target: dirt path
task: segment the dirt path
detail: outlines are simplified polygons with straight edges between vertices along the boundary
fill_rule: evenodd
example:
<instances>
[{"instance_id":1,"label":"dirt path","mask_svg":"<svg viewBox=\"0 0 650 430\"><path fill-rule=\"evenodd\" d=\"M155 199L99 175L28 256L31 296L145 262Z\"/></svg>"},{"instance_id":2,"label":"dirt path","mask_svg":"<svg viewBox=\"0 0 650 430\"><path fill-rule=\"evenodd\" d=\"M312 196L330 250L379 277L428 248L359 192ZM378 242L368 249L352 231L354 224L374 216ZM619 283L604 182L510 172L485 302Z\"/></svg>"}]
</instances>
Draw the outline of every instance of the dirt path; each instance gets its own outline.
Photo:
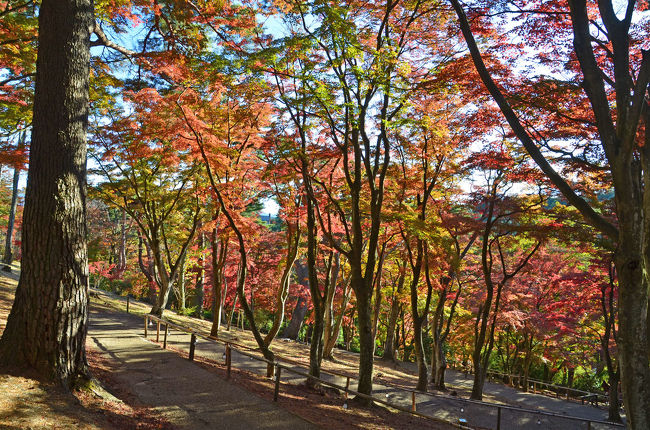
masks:
<instances>
[{"instance_id":1,"label":"dirt path","mask_svg":"<svg viewBox=\"0 0 650 430\"><path fill-rule=\"evenodd\" d=\"M102 310L91 306L88 344L111 358L114 376L123 384L144 404L153 408L175 425L192 430L205 429L314 429L318 427L237 386L169 351L162 350L159 346L142 338L142 320L135 316Z\"/></svg>"}]
</instances>

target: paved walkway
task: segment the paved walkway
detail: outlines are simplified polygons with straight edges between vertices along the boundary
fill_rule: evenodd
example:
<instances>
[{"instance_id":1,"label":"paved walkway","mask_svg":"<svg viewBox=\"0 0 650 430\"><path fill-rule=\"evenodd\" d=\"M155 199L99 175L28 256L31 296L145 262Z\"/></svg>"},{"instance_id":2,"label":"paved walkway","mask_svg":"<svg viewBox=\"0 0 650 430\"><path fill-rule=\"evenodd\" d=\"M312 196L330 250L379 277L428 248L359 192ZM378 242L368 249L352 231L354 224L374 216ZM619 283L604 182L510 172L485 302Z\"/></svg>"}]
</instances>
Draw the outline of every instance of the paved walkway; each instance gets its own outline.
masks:
<instances>
[{"instance_id":1,"label":"paved walkway","mask_svg":"<svg viewBox=\"0 0 650 430\"><path fill-rule=\"evenodd\" d=\"M177 427L195 430L204 429L290 429L294 430L314 429L318 427L255 395L180 357L175 353L164 350L143 338L141 318L126 314L101 311L91 306L88 341L91 345L109 356L116 369L116 375L123 383L127 384L142 403L157 410Z\"/></svg>"},{"instance_id":2,"label":"paved walkway","mask_svg":"<svg viewBox=\"0 0 650 430\"><path fill-rule=\"evenodd\" d=\"M485 392L509 405L515 405L520 408L559 414L567 417L550 417L533 411L501 409L501 429L539 429L554 430L558 429L575 430L587 429L587 420L605 421L607 410L537 394L521 392L511 387L486 381ZM175 355L143 339L142 318L124 314L98 314L94 311L91 315L91 326L90 337L105 342L114 342L115 348L128 349L123 344L125 337L132 344L129 348L138 348L134 343L138 341L142 350L147 349L148 359L139 366L150 375L141 381L142 395L157 398L152 385L173 376L153 369L164 365L155 362L161 359L168 361ZM457 422L462 418L469 426L485 429L497 429L497 408L493 403L469 402L458 397L416 393L416 411L451 422ZM186 398L187 407L179 406L192 413L203 402L212 402L213 409L218 408L219 403L215 401L214 391L222 392L221 386L215 390L213 383L205 385L199 376L195 399ZM411 408L411 392L379 384L373 384L373 395L384 396L389 403ZM225 359L225 346L221 343L199 340L196 346L195 354L223 363ZM266 375L266 363L259 361L238 353L233 349L232 366L262 375ZM190 334L170 329L168 336L168 346L189 351ZM450 386L471 388L472 379L454 371L447 371L446 380ZM277 427L269 427L272 420L264 418L241 428L284 428L295 425L288 422ZM282 382L301 382L304 377L283 370ZM345 386L345 378L322 373L321 378L341 386ZM104 327L102 331L107 338L97 338L94 334L94 326L118 323L120 327ZM592 429L613 429L618 427L601 424L591 424ZM194 368L198 372L202 369L176 356L185 365ZM219 379L219 384L226 384L234 390L238 389L212 374L211 378ZM193 382L181 380L173 384L195 386ZM254 395L239 389L241 397L248 399ZM227 411L211 411L213 413L228 418ZM155 324L149 331L149 338L155 338ZM305 367L288 365L299 371L306 372ZM171 404L182 404L170 401L168 395L159 395ZM350 388L356 389L356 381L351 381ZM275 406L271 403L258 399L264 404ZM567 418L570 416L584 419L580 420ZM177 401L182 403L185 394ZM160 359L156 352L163 354ZM121 354L130 354L127 350ZM240 416L242 412L234 412Z\"/></svg>"},{"instance_id":3,"label":"paved walkway","mask_svg":"<svg viewBox=\"0 0 650 430\"><path fill-rule=\"evenodd\" d=\"M497 418L497 408L492 404L477 402L469 403L462 399L450 396L423 394L417 393L416 398L417 411L455 423L464 418L469 426L483 428L496 428ZM605 420L608 411L587 405L551 398L546 396L520 392L510 387L486 382L486 389L498 398L507 399L509 404L516 404L521 408L538 410L591 420ZM570 430L587 429L586 421L557 417L551 417L519 410L515 411L501 409L501 429L546 429L550 430L563 429ZM390 403L410 408L412 401L410 392L379 384L374 384L373 395L384 396ZM220 362L225 362L225 346L215 342L199 340L196 345L195 354ZM250 371L262 375L266 375L266 363L232 351L232 366ZM167 344L179 349L189 350L190 334L170 329ZM448 382L456 386L468 384L471 389L471 379L465 380L463 375L457 372L449 372ZM345 387L346 378L322 373L321 379ZM301 376L284 371L282 375L282 381L298 383L305 379ZM606 429L615 427L593 424L592 429ZM296 370L307 372L302 366L288 365ZM356 389L356 383L352 380L349 388ZM150 332L155 338L155 325Z\"/></svg>"}]
</instances>

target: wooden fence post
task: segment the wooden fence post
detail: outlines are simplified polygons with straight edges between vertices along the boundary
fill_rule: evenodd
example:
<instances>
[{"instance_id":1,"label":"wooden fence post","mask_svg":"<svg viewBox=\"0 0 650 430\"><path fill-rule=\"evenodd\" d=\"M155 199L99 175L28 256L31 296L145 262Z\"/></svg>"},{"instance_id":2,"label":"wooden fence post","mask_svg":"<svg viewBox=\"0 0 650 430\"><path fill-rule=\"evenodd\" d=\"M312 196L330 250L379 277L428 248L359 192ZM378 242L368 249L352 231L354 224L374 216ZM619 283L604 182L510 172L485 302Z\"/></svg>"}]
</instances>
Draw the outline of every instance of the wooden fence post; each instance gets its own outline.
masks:
<instances>
[{"instance_id":1,"label":"wooden fence post","mask_svg":"<svg viewBox=\"0 0 650 430\"><path fill-rule=\"evenodd\" d=\"M129 313L129 308L130 296L127 295L126 308L126 312Z\"/></svg>"},{"instance_id":2,"label":"wooden fence post","mask_svg":"<svg viewBox=\"0 0 650 430\"><path fill-rule=\"evenodd\" d=\"M196 341L197 341L196 336L193 332L191 335L190 346L189 356L189 360L192 361L194 360L195 351Z\"/></svg>"},{"instance_id":3,"label":"wooden fence post","mask_svg":"<svg viewBox=\"0 0 650 430\"><path fill-rule=\"evenodd\" d=\"M157 321L157 325L156 338L156 342L159 342L160 326L160 321Z\"/></svg>"},{"instance_id":4,"label":"wooden fence post","mask_svg":"<svg viewBox=\"0 0 650 430\"><path fill-rule=\"evenodd\" d=\"M229 343L227 343L226 346L226 359L227 375L227 379L230 379L231 373L231 348Z\"/></svg>"},{"instance_id":5,"label":"wooden fence post","mask_svg":"<svg viewBox=\"0 0 650 430\"><path fill-rule=\"evenodd\" d=\"M148 330L147 326L148 322L148 315L145 315L144 318L144 337L147 338L148 334Z\"/></svg>"},{"instance_id":6,"label":"wooden fence post","mask_svg":"<svg viewBox=\"0 0 650 430\"><path fill-rule=\"evenodd\" d=\"M412 391L412 411L415 412L416 410L416 395L415 391Z\"/></svg>"},{"instance_id":7,"label":"wooden fence post","mask_svg":"<svg viewBox=\"0 0 650 430\"><path fill-rule=\"evenodd\" d=\"M280 368L276 363L275 370L276 374L275 377L275 384L274 397L274 401L277 402L278 401L280 382L281 370L281 366Z\"/></svg>"},{"instance_id":8,"label":"wooden fence post","mask_svg":"<svg viewBox=\"0 0 650 430\"><path fill-rule=\"evenodd\" d=\"M502 411L501 407L498 407L497 410L497 423L496 430L501 430L501 415Z\"/></svg>"},{"instance_id":9,"label":"wooden fence post","mask_svg":"<svg viewBox=\"0 0 650 430\"><path fill-rule=\"evenodd\" d=\"M166 349L167 344L168 328L169 327L167 323L165 326L164 338L163 345L163 349Z\"/></svg>"}]
</instances>

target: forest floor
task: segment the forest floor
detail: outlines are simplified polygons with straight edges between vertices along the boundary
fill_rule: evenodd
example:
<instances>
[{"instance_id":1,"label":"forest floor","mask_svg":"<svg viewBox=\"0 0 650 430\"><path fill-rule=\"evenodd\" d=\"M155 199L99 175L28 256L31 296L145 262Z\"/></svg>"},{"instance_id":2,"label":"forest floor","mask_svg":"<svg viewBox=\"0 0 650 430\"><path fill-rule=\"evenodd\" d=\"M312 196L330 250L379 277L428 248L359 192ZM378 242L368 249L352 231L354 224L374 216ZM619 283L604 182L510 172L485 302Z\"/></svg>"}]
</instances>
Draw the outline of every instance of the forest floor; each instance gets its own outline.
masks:
<instances>
[{"instance_id":1,"label":"forest floor","mask_svg":"<svg viewBox=\"0 0 650 430\"><path fill-rule=\"evenodd\" d=\"M165 429L174 429L171 423L132 397L118 387L113 376L107 370L107 363L104 357L90 347L87 351L88 362L92 373L100 383L91 385L87 389L69 392L58 385L42 381L35 375L18 375L15 369L0 367L0 429ZM15 265L13 273L0 272L0 335L4 329L13 302L18 276Z\"/></svg>"},{"instance_id":2,"label":"forest floor","mask_svg":"<svg viewBox=\"0 0 650 430\"><path fill-rule=\"evenodd\" d=\"M54 384L42 382L38 378L17 374L10 369L0 367L0 429L172 429L177 428L200 429L310 429L315 428L362 429L444 429L452 427L382 407L341 407L343 397L338 393L325 390L313 390L301 385L283 384L282 395L277 403L273 402L273 382L244 369L233 368L231 380L226 380L224 367L197 356L197 363L190 363L183 351L163 351L159 345L142 337L142 318L119 311L119 300L103 295L91 299L87 353L92 374L100 382L88 389L69 393ZM4 329L17 282L17 273L7 275L4 271L0 276L0 333ZM135 304L136 309L144 305Z\"/></svg>"},{"instance_id":3,"label":"forest floor","mask_svg":"<svg viewBox=\"0 0 650 430\"><path fill-rule=\"evenodd\" d=\"M232 379L226 381L223 344L201 341L197 344L195 363L188 362L189 334L174 330L169 331L166 351L154 341L156 326L149 327L149 338L144 340L143 317L150 309L148 304L130 301L130 314L126 314L126 299L111 294L92 292L88 340L88 359L93 373L103 386L70 394L55 386L22 376L11 376L8 368L0 370L0 428L81 428L98 429L121 428L310 428L363 429L406 428L451 428L451 426L382 407L362 408L346 401L344 395L335 390L313 390L306 387L302 377L283 371L279 402L273 402L273 381L262 376L266 370L265 364L233 351ZM459 372L448 371L448 393L416 394L417 411L455 424L460 419L466 420L471 428L496 428L496 404L508 405L601 421L607 416L604 409L518 391L500 384L486 383L486 403L468 403L462 398L468 396L472 381ZM413 363L389 362L376 359L374 392L397 406L411 407L411 390L417 380ZM530 412L503 409L501 428L584 429L586 422L545 416ZM272 347L276 355L294 362L296 369L304 371L308 361L308 345L276 338ZM336 349L336 362L324 361L323 368L351 377L350 388L356 388L358 354ZM4 327L13 298L17 276L0 274L0 332ZM200 333L208 334L211 323L166 311L165 318ZM219 339L256 348L251 333L231 326L230 331L222 330ZM324 379L345 386L345 377L323 375ZM609 427L593 425L593 429Z\"/></svg>"}]
</instances>

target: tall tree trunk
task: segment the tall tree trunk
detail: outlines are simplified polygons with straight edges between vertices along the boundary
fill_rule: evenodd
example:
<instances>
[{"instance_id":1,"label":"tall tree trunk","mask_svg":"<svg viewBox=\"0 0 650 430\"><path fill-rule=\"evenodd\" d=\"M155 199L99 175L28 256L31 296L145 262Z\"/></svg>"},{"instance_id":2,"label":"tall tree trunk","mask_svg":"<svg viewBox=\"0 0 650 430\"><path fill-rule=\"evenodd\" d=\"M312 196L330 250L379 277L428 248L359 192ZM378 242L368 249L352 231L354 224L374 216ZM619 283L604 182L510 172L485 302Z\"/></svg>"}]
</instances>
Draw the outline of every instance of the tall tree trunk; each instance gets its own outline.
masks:
<instances>
[{"instance_id":1,"label":"tall tree trunk","mask_svg":"<svg viewBox=\"0 0 650 430\"><path fill-rule=\"evenodd\" d=\"M53 378L70 387L87 373L85 346L87 326L88 280L86 209L86 133L89 101L88 90L90 52L90 32L93 27L93 5L91 0L45 0L40 4L37 65L30 161L25 203L22 243L22 269L15 300L0 343L0 362L33 368L45 376Z\"/></svg>"},{"instance_id":2,"label":"tall tree trunk","mask_svg":"<svg viewBox=\"0 0 650 430\"><path fill-rule=\"evenodd\" d=\"M340 268L340 253L336 252L333 256L333 260L330 267L327 285L328 287L324 305L325 313L324 317L323 350L323 357L333 361L332 351L338 337L338 331L336 328L337 319L334 314L334 300L336 293ZM345 291L341 301L346 302ZM343 307L348 304L344 302Z\"/></svg>"},{"instance_id":3,"label":"tall tree trunk","mask_svg":"<svg viewBox=\"0 0 650 430\"><path fill-rule=\"evenodd\" d=\"M392 301L387 330L386 338L384 344L384 353L383 358L395 361L395 346L396 342L395 335L397 322L401 306L400 305L399 298L403 290L406 276L406 271L401 270L398 279L397 287L392 297Z\"/></svg>"},{"instance_id":4,"label":"tall tree trunk","mask_svg":"<svg viewBox=\"0 0 650 430\"><path fill-rule=\"evenodd\" d=\"M316 256L318 244L317 232L315 214L314 201L307 195L307 263L310 295L312 299L314 319L313 329L311 338L309 375L320 379L320 373L322 357L325 304L325 298L321 293L318 280L318 276L316 264ZM313 386L318 385L314 379L309 378L306 383ZM325 297L329 293L325 290ZM330 265L332 255L330 253ZM331 288L331 284L325 288Z\"/></svg>"},{"instance_id":5,"label":"tall tree trunk","mask_svg":"<svg viewBox=\"0 0 650 430\"><path fill-rule=\"evenodd\" d=\"M425 392L427 391L428 377L428 371L424 349L423 340L423 331L422 327L423 323L423 318L414 318L413 325L413 332L416 361L418 369L418 381L416 386L416 390Z\"/></svg>"},{"instance_id":6,"label":"tall tree trunk","mask_svg":"<svg viewBox=\"0 0 650 430\"><path fill-rule=\"evenodd\" d=\"M233 302L233 304L231 310L230 315L227 326L227 331L231 331L230 330L233 320L235 311L237 307L238 297L238 296L236 293Z\"/></svg>"},{"instance_id":7,"label":"tall tree trunk","mask_svg":"<svg viewBox=\"0 0 650 430\"><path fill-rule=\"evenodd\" d=\"M289 226L287 230L287 247L284 268L281 276L280 283L276 297L276 308L273 321L272 326L267 335L264 339L264 343L268 346L276 336L281 326L284 319L285 309L285 304L288 297L291 280L291 272L297 256L300 238L300 233L299 226L297 223L294 230L293 226Z\"/></svg>"},{"instance_id":8,"label":"tall tree trunk","mask_svg":"<svg viewBox=\"0 0 650 430\"><path fill-rule=\"evenodd\" d=\"M285 328L282 333L282 337L295 340L297 339L308 309L308 306L306 298L299 296L293 311L292 312L291 319L289 323Z\"/></svg>"},{"instance_id":9,"label":"tall tree trunk","mask_svg":"<svg viewBox=\"0 0 650 430\"><path fill-rule=\"evenodd\" d=\"M375 302L373 308L373 324L372 328L373 346L373 350L376 349L378 328L379 322L379 317L381 308L382 300L381 283L378 279L375 286Z\"/></svg>"},{"instance_id":10,"label":"tall tree trunk","mask_svg":"<svg viewBox=\"0 0 650 430\"><path fill-rule=\"evenodd\" d=\"M619 393L618 389L620 378L620 372L617 368L616 371L612 371L608 368L609 383L610 385L608 396L609 400L607 421L619 423L622 422L620 414L620 408Z\"/></svg>"},{"instance_id":11,"label":"tall tree trunk","mask_svg":"<svg viewBox=\"0 0 650 430\"><path fill-rule=\"evenodd\" d=\"M344 291L343 300L340 309L333 326L330 337L324 346L323 353L323 357L330 360L334 360L333 354L333 350L336 345L342 325L344 315L347 309L347 306L349 302L351 293L351 288L348 284Z\"/></svg>"},{"instance_id":12,"label":"tall tree trunk","mask_svg":"<svg viewBox=\"0 0 650 430\"><path fill-rule=\"evenodd\" d=\"M199 263L196 280L195 286L196 296L196 303L197 309L196 314L199 319L203 319L204 302L205 292L205 286L204 282L205 276L205 252L204 248L205 244L205 234L202 230L199 236L199 243L198 245L200 254Z\"/></svg>"},{"instance_id":13,"label":"tall tree trunk","mask_svg":"<svg viewBox=\"0 0 650 430\"><path fill-rule=\"evenodd\" d=\"M432 320L432 336L433 340L431 364L431 379L436 389L442 391L446 390L445 381L445 374L447 367L447 361L445 355L445 343L451 329L451 323L455 314L455 310L459 300L462 289L462 285L456 276L454 270L450 270L447 277L443 279L443 288L440 292L439 298ZM454 279L458 280L458 289L445 322L445 314L444 310L446 301ZM458 262L462 259L473 243L475 239L471 239L463 252L459 254Z\"/></svg>"},{"instance_id":14,"label":"tall tree trunk","mask_svg":"<svg viewBox=\"0 0 650 430\"><path fill-rule=\"evenodd\" d=\"M186 258L183 258L181 265L178 284L179 298L179 308L182 313L186 310L186 298L187 294L186 289Z\"/></svg>"},{"instance_id":15,"label":"tall tree trunk","mask_svg":"<svg viewBox=\"0 0 650 430\"><path fill-rule=\"evenodd\" d=\"M211 239L212 253L212 272L213 304L213 319L210 336L217 337L219 332L222 318L224 297L223 288L225 280L224 271L228 249L228 238L222 238L219 242L217 232L217 227L213 227ZM233 313L236 303L236 301L233 305ZM228 329L231 327L229 322Z\"/></svg>"},{"instance_id":16,"label":"tall tree trunk","mask_svg":"<svg viewBox=\"0 0 650 430\"><path fill-rule=\"evenodd\" d=\"M12 195L9 215L5 242L5 246L3 260L4 265L3 270L7 272L11 272L11 264L13 260L13 254L12 250L13 246L13 236L18 196L18 189L20 170L18 167L14 167L14 170L12 186ZM20 139L24 141L24 131Z\"/></svg>"},{"instance_id":17,"label":"tall tree trunk","mask_svg":"<svg viewBox=\"0 0 650 430\"><path fill-rule=\"evenodd\" d=\"M366 394L370 394L372 391L374 348L372 333L372 307L371 303L372 295L372 289L362 284L366 282L359 274L355 275L353 269L352 280L352 284L357 296L357 307L359 330L360 357L359 362L359 373L358 392ZM368 401L364 399L359 399L360 403L367 405ZM354 288L354 285L362 283L361 288Z\"/></svg>"},{"instance_id":18,"label":"tall tree trunk","mask_svg":"<svg viewBox=\"0 0 650 430\"><path fill-rule=\"evenodd\" d=\"M120 224L120 239L117 258L117 263L115 269L115 274L121 279L126 269L126 210L122 209Z\"/></svg>"},{"instance_id":19,"label":"tall tree trunk","mask_svg":"<svg viewBox=\"0 0 650 430\"><path fill-rule=\"evenodd\" d=\"M146 265L143 258L143 248L144 242L141 235L139 235L138 240L138 264L141 271L147 279L148 283L148 299L151 304L155 303L156 295L155 282L153 278L153 267L151 263L150 250L147 243L146 245L147 251L147 260Z\"/></svg>"},{"instance_id":20,"label":"tall tree trunk","mask_svg":"<svg viewBox=\"0 0 650 430\"><path fill-rule=\"evenodd\" d=\"M525 353L522 365L523 367L523 383L522 387L524 392L528 392L529 383L528 385L529 371L532 359L533 337L532 333L529 335L524 334L524 341Z\"/></svg>"},{"instance_id":21,"label":"tall tree trunk","mask_svg":"<svg viewBox=\"0 0 650 430\"><path fill-rule=\"evenodd\" d=\"M447 367L447 363L444 351L444 341L434 342L432 348L432 377L434 385L437 390L446 391L445 380L445 372Z\"/></svg>"}]
</instances>

